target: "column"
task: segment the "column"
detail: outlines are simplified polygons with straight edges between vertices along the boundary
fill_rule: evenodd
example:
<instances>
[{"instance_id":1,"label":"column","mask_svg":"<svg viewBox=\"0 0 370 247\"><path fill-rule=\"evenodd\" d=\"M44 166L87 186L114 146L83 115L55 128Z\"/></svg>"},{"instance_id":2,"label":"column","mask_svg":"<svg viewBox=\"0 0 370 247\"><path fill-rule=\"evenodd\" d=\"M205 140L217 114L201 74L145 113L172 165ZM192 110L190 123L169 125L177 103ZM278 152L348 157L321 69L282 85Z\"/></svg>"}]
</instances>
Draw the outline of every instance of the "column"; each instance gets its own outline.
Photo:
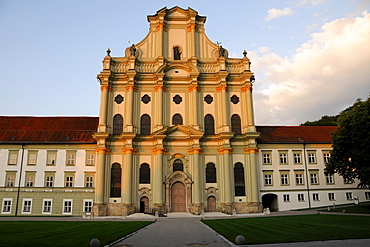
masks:
<instances>
[{"instance_id":1,"label":"column","mask_svg":"<svg viewBox=\"0 0 370 247\"><path fill-rule=\"evenodd\" d=\"M133 114L134 110L133 105L133 93L135 89L134 85L128 85L126 88L126 102L125 109L129 109L124 112L124 122L126 122L125 126L127 132L134 132L133 127Z\"/></svg>"},{"instance_id":2,"label":"column","mask_svg":"<svg viewBox=\"0 0 370 247\"><path fill-rule=\"evenodd\" d=\"M223 194L225 195L224 202L228 204L228 203L232 203L233 199L232 200L234 194L231 186L233 183L231 175L230 155L232 151L232 149L230 148L220 148L222 149L218 149L219 154L221 154L223 159L224 181L224 189L225 193Z\"/></svg>"},{"instance_id":3,"label":"column","mask_svg":"<svg viewBox=\"0 0 370 247\"><path fill-rule=\"evenodd\" d=\"M251 132L255 132L254 115L253 103L252 92L252 87L253 86L249 85L243 88L242 87L242 92L245 92L246 99L247 113L247 119L248 131Z\"/></svg>"},{"instance_id":4,"label":"column","mask_svg":"<svg viewBox=\"0 0 370 247\"><path fill-rule=\"evenodd\" d=\"M133 148L126 148L122 150L124 155L123 156L122 174L121 177L122 181L121 194L121 202L125 204L132 204L132 178L133 174L132 170L133 164L133 155L137 150Z\"/></svg>"},{"instance_id":5,"label":"column","mask_svg":"<svg viewBox=\"0 0 370 247\"><path fill-rule=\"evenodd\" d=\"M250 187L250 191L251 195L250 194L251 202L259 202L259 193L258 178L258 174L257 157L258 149L255 147L251 147L253 148L248 148L244 150L247 156L247 160L249 157L250 164L250 168L249 172L250 176L250 183L248 186Z\"/></svg>"},{"instance_id":6,"label":"column","mask_svg":"<svg viewBox=\"0 0 370 247\"><path fill-rule=\"evenodd\" d=\"M221 108L219 111L221 114L221 123L222 127L220 132L230 132L229 124L228 124L229 122L228 117L229 119L228 108L229 106L227 100L227 92L228 90L226 85L222 85L218 87L215 90L221 94L221 104L219 104Z\"/></svg>"},{"instance_id":7,"label":"column","mask_svg":"<svg viewBox=\"0 0 370 247\"><path fill-rule=\"evenodd\" d=\"M193 156L193 171L192 176L194 184L192 188L193 188L192 203L198 205L203 203L202 201L202 197L201 193L203 193L203 181L202 177L203 173L202 171L202 167L199 162L200 156L201 153L202 155L203 149L199 148L188 149L189 154Z\"/></svg>"},{"instance_id":8,"label":"column","mask_svg":"<svg viewBox=\"0 0 370 247\"><path fill-rule=\"evenodd\" d=\"M153 168L154 168L152 173L153 175L153 181L152 186L153 186L152 190L153 194L153 206L155 207L164 206L163 197L163 155L166 151L166 149L162 148L156 148L152 150L152 151L155 156L155 163Z\"/></svg>"},{"instance_id":9,"label":"column","mask_svg":"<svg viewBox=\"0 0 370 247\"><path fill-rule=\"evenodd\" d=\"M197 93L200 92L200 88L196 85L192 85L188 88L189 96L189 109L191 109L189 116L189 125L197 129L199 129L198 118L198 110L199 108L197 98Z\"/></svg>"},{"instance_id":10,"label":"column","mask_svg":"<svg viewBox=\"0 0 370 247\"><path fill-rule=\"evenodd\" d=\"M154 88L155 95L156 93L155 102L155 108L154 113L155 118L154 120L155 126L154 126L157 131L163 127L163 117L164 113L163 104L163 92L166 92L167 88L166 87L162 85L159 85Z\"/></svg>"},{"instance_id":11,"label":"column","mask_svg":"<svg viewBox=\"0 0 370 247\"><path fill-rule=\"evenodd\" d=\"M96 172L95 191L95 203L98 204L103 204L104 202L104 194L105 174L105 165L106 153L109 151L105 148L97 148L96 153L97 151L97 159Z\"/></svg>"}]
</instances>

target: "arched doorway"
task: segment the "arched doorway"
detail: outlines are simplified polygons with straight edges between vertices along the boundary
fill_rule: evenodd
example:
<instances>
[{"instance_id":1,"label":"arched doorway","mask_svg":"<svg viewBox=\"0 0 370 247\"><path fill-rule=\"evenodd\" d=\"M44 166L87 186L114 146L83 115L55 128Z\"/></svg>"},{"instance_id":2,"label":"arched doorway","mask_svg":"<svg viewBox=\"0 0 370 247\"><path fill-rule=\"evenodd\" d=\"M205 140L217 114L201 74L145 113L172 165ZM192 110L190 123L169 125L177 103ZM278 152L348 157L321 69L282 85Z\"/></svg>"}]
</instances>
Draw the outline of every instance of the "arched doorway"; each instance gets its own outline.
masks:
<instances>
[{"instance_id":1,"label":"arched doorway","mask_svg":"<svg viewBox=\"0 0 370 247\"><path fill-rule=\"evenodd\" d=\"M142 197L140 200L140 213L149 213L149 201L148 197Z\"/></svg>"},{"instance_id":2,"label":"arched doorway","mask_svg":"<svg viewBox=\"0 0 370 247\"><path fill-rule=\"evenodd\" d=\"M207 212L217 212L216 203L216 198L213 196L209 196L207 199Z\"/></svg>"},{"instance_id":3,"label":"arched doorway","mask_svg":"<svg viewBox=\"0 0 370 247\"><path fill-rule=\"evenodd\" d=\"M171 212L186 212L186 191L185 186L183 183L179 182L176 182L172 185L171 190Z\"/></svg>"},{"instance_id":4,"label":"arched doorway","mask_svg":"<svg viewBox=\"0 0 370 247\"><path fill-rule=\"evenodd\" d=\"M262 196L262 202L263 208L269 208L271 212L272 211L279 211L278 205L278 201L277 196L276 194L266 194Z\"/></svg>"}]
</instances>

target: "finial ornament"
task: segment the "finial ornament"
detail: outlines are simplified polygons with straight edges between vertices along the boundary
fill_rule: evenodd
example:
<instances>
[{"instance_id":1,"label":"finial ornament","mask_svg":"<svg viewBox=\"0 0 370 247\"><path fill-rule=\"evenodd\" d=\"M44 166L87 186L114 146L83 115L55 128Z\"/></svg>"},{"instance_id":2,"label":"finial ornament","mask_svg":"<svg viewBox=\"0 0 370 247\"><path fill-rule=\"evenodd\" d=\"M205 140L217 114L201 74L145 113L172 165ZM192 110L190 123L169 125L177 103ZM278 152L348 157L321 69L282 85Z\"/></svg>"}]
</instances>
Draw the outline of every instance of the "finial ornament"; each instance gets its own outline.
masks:
<instances>
[{"instance_id":1,"label":"finial ornament","mask_svg":"<svg viewBox=\"0 0 370 247\"><path fill-rule=\"evenodd\" d=\"M106 52L108 57L109 56L110 56L111 51L109 47Z\"/></svg>"},{"instance_id":2,"label":"finial ornament","mask_svg":"<svg viewBox=\"0 0 370 247\"><path fill-rule=\"evenodd\" d=\"M244 57L246 57L247 53L247 51L245 49L243 53Z\"/></svg>"},{"instance_id":3,"label":"finial ornament","mask_svg":"<svg viewBox=\"0 0 370 247\"><path fill-rule=\"evenodd\" d=\"M250 80L252 83L255 82L255 76L253 74L250 79Z\"/></svg>"}]
</instances>

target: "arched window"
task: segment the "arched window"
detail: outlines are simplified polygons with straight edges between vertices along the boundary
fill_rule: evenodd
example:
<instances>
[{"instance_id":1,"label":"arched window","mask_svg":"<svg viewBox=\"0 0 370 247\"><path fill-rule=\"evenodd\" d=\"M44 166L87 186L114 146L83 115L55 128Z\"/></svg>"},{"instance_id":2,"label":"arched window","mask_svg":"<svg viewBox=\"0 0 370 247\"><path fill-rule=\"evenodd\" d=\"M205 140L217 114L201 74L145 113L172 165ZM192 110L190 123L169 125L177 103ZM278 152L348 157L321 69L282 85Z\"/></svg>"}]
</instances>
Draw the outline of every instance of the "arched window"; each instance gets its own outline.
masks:
<instances>
[{"instance_id":1,"label":"arched window","mask_svg":"<svg viewBox=\"0 0 370 247\"><path fill-rule=\"evenodd\" d=\"M179 114L174 114L172 118L172 124L175 125L181 125L183 124L183 120L181 115Z\"/></svg>"},{"instance_id":2,"label":"arched window","mask_svg":"<svg viewBox=\"0 0 370 247\"><path fill-rule=\"evenodd\" d=\"M215 183L217 182L216 177L216 169L215 164L212 163L208 163L206 166L206 183Z\"/></svg>"},{"instance_id":3,"label":"arched window","mask_svg":"<svg viewBox=\"0 0 370 247\"><path fill-rule=\"evenodd\" d=\"M121 165L117 163L115 163L112 165L111 172L111 182L110 197L121 197Z\"/></svg>"},{"instance_id":4,"label":"arched window","mask_svg":"<svg viewBox=\"0 0 370 247\"><path fill-rule=\"evenodd\" d=\"M174 60L181 60L181 52L179 47L178 46L174 46L176 47L173 47L174 56Z\"/></svg>"},{"instance_id":5,"label":"arched window","mask_svg":"<svg viewBox=\"0 0 370 247\"><path fill-rule=\"evenodd\" d=\"M151 131L151 119L149 115L148 114L144 114L141 116L140 123L140 134L145 135L150 135Z\"/></svg>"},{"instance_id":6,"label":"arched window","mask_svg":"<svg viewBox=\"0 0 370 247\"><path fill-rule=\"evenodd\" d=\"M144 184L150 184L150 168L148 164L144 163L142 164L141 164L140 168L139 183Z\"/></svg>"},{"instance_id":7,"label":"arched window","mask_svg":"<svg viewBox=\"0 0 370 247\"><path fill-rule=\"evenodd\" d=\"M118 135L122 133L123 131L123 118L120 114L116 114L113 118L113 133L114 135Z\"/></svg>"},{"instance_id":8,"label":"arched window","mask_svg":"<svg viewBox=\"0 0 370 247\"><path fill-rule=\"evenodd\" d=\"M235 163L234 168L234 176L235 192L235 196L245 196L245 187L244 172L244 168L242 163L238 162L239 163Z\"/></svg>"},{"instance_id":9,"label":"arched window","mask_svg":"<svg viewBox=\"0 0 370 247\"><path fill-rule=\"evenodd\" d=\"M240 134L242 133L241 128L241 120L239 116L240 115L235 114L233 116L232 114L231 121L231 126L232 132L234 132L236 134Z\"/></svg>"},{"instance_id":10,"label":"arched window","mask_svg":"<svg viewBox=\"0 0 370 247\"><path fill-rule=\"evenodd\" d=\"M183 164L182 160L178 159L176 159L173 164L173 172L178 171L183 171Z\"/></svg>"},{"instance_id":11,"label":"arched window","mask_svg":"<svg viewBox=\"0 0 370 247\"><path fill-rule=\"evenodd\" d=\"M205 134L208 135L213 135L215 134L214 125L214 119L212 115L208 114L204 117L205 130Z\"/></svg>"}]
</instances>

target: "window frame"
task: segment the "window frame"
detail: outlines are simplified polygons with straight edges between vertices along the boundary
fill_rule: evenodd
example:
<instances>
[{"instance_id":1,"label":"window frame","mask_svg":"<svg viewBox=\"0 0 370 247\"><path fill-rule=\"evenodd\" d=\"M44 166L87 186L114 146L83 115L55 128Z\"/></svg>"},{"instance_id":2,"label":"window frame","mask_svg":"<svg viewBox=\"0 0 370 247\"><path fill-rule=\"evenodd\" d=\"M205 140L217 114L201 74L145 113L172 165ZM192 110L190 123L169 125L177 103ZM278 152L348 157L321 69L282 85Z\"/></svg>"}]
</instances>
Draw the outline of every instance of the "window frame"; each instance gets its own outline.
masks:
<instances>
[{"instance_id":1,"label":"window frame","mask_svg":"<svg viewBox=\"0 0 370 247\"><path fill-rule=\"evenodd\" d=\"M35 166L37 165L38 151L36 150L30 150L32 151L28 151L27 156L27 165L30 166Z\"/></svg>"},{"instance_id":2,"label":"window frame","mask_svg":"<svg viewBox=\"0 0 370 247\"><path fill-rule=\"evenodd\" d=\"M66 153L66 166L76 166L76 155L77 151L68 150Z\"/></svg>"},{"instance_id":3,"label":"window frame","mask_svg":"<svg viewBox=\"0 0 370 247\"><path fill-rule=\"evenodd\" d=\"M52 214L53 199L43 199L42 210L42 214ZM48 203L50 203L50 205L45 205L46 201ZM45 211L46 208L49 208L49 211Z\"/></svg>"},{"instance_id":4,"label":"window frame","mask_svg":"<svg viewBox=\"0 0 370 247\"><path fill-rule=\"evenodd\" d=\"M9 150L8 156L8 160L7 165L12 166L17 166L18 164L18 162L19 150Z\"/></svg>"},{"instance_id":5,"label":"window frame","mask_svg":"<svg viewBox=\"0 0 370 247\"><path fill-rule=\"evenodd\" d=\"M62 214L67 215L72 215L73 211L73 199L63 199L63 203ZM66 205L66 203L70 203L70 205ZM66 210L67 209L68 209L69 207L70 211Z\"/></svg>"},{"instance_id":6,"label":"window frame","mask_svg":"<svg viewBox=\"0 0 370 247\"><path fill-rule=\"evenodd\" d=\"M22 204L22 214L31 214L32 212L32 199L30 198L24 198ZM30 205L26 205L26 203L28 204ZM27 209L28 211L25 210Z\"/></svg>"},{"instance_id":7,"label":"window frame","mask_svg":"<svg viewBox=\"0 0 370 247\"><path fill-rule=\"evenodd\" d=\"M53 150L48 150L47 152L46 165L49 166L55 166L57 162L57 151Z\"/></svg>"},{"instance_id":8,"label":"window frame","mask_svg":"<svg viewBox=\"0 0 370 247\"><path fill-rule=\"evenodd\" d=\"M12 213L13 199L14 198L3 198L2 203L1 214L10 214ZM5 209L4 211L5 207L10 208L6 210ZM5 202L10 202L10 204L9 204ZM6 204L8 205L5 205Z\"/></svg>"},{"instance_id":9,"label":"window frame","mask_svg":"<svg viewBox=\"0 0 370 247\"><path fill-rule=\"evenodd\" d=\"M83 207L82 212L89 213L87 214L92 213L93 209L93 200L91 199L84 199L83 202ZM89 210L85 210L88 208L89 208ZM91 205L86 205L89 204Z\"/></svg>"}]
</instances>

